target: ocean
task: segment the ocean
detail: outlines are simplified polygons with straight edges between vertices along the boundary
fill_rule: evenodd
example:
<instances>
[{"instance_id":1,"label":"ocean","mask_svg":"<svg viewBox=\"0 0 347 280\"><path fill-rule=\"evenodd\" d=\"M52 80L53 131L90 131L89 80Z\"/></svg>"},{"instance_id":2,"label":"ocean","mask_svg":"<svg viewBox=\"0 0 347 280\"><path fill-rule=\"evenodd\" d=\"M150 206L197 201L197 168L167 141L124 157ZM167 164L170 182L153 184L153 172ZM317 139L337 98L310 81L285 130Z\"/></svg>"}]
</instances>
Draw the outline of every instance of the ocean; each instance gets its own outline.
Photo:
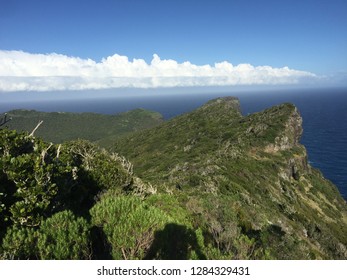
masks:
<instances>
[{"instance_id":1,"label":"ocean","mask_svg":"<svg viewBox=\"0 0 347 280\"><path fill-rule=\"evenodd\" d=\"M274 90L255 92L245 92L201 93L174 94L130 95L120 95L112 97L60 100L41 100L31 101L27 97L25 102L15 101L17 102L0 101L0 112L5 112L14 109L32 109L50 112L56 111L65 112L91 112L109 114L113 114L139 108L143 108L160 112L166 120L180 114L191 111L213 98L224 96L237 96L240 100L242 111L244 115L263 110L271 106L285 102L294 103L298 108L303 118L303 124L304 132L300 142L307 148L309 161L311 165L321 170L324 176L336 185L343 197L347 200L347 89L317 89L311 90L307 89L301 90Z\"/></svg>"}]
</instances>

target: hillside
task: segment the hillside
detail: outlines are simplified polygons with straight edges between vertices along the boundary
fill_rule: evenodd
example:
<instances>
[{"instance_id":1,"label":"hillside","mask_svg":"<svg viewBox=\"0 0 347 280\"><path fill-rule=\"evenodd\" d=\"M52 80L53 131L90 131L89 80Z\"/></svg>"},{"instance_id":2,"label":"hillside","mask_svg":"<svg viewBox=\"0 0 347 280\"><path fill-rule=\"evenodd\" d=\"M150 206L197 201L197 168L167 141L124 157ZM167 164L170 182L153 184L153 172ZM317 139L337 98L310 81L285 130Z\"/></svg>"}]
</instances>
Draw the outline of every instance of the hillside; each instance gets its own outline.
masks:
<instances>
[{"instance_id":1,"label":"hillside","mask_svg":"<svg viewBox=\"0 0 347 280\"><path fill-rule=\"evenodd\" d=\"M55 112L42 112L31 110L12 110L7 113L8 117L13 119L7 125L9 129L14 129L18 131L24 131L31 132L38 123L42 119L43 123L34 135L41 137L46 141L56 143L77 139L77 138L84 139L94 142L100 140L99 145L106 145L113 142L114 139L130 132L152 127L162 122L162 117L159 113L141 109L136 109L128 112L113 115L109 115L92 113L77 113Z\"/></svg>"},{"instance_id":2,"label":"hillside","mask_svg":"<svg viewBox=\"0 0 347 280\"><path fill-rule=\"evenodd\" d=\"M192 214L196 223L202 225L211 238L211 243L217 246L226 255L230 253L246 257L239 250L243 246L232 240L247 238L265 246L267 253L273 258L347 258L347 208L336 187L330 182L324 179L321 173L308 164L306 150L299 142L302 131L302 119L294 105L284 104L244 117L240 114L238 100L233 98L221 98L209 102L193 112L180 116L150 130L137 133L120 140L115 144L114 149L128 158L134 165L134 170L137 175L162 188L162 192L171 192L180 198L180 204Z\"/></svg>"},{"instance_id":3,"label":"hillside","mask_svg":"<svg viewBox=\"0 0 347 280\"><path fill-rule=\"evenodd\" d=\"M227 259L347 259L347 205L334 185L308 164L306 149L299 143L302 132L302 119L294 104L284 104L247 116L241 116L238 98L229 97L212 100L194 111L177 117L148 129L130 133L114 140L112 151L106 151L87 141L72 141L57 145L46 143L37 137L0 128L0 259Z\"/></svg>"}]
</instances>

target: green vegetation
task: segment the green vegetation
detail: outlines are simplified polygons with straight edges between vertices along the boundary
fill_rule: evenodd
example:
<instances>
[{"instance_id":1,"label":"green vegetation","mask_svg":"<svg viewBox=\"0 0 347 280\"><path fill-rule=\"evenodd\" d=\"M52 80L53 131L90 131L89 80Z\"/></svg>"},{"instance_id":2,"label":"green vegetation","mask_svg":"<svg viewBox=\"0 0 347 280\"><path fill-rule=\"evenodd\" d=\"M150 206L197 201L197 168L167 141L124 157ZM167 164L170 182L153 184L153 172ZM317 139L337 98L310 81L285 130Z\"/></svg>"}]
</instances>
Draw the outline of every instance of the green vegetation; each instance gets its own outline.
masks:
<instances>
[{"instance_id":1,"label":"green vegetation","mask_svg":"<svg viewBox=\"0 0 347 280\"><path fill-rule=\"evenodd\" d=\"M306 150L299 142L302 120L296 108L290 104L283 104L258 113L243 117L240 113L238 100L234 98L221 98L211 101L194 111L148 129L121 136L108 135L113 142L112 148L107 151L85 140L76 140L59 144L51 144L27 133L0 128L0 259L347 259L347 206L334 185L308 164Z\"/></svg>"},{"instance_id":2,"label":"green vegetation","mask_svg":"<svg viewBox=\"0 0 347 280\"><path fill-rule=\"evenodd\" d=\"M105 198L99 202L90 210L92 217L92 224L102 228L106 236L108 241L111 245L111 253L113 258L118 259L143 259L153 241L155 231L162 230L165 224L170 223L170 218L163 213L158 209L147 205L136 197L111 197Z\"/></svg>"},{"instance_id":3,"label":"green vegetation","mask_svg":"<svg viewBox=\"0 0 347 280\"><path fill-rule=\"evenodd\" d=\"M228 258L260 258L291 259L324 258L346 258L347 232L346 202L342 199L335 187L307 163L306 150L299 142L302 131L302 119L293 104L284 104L244 117L239 114L237 99L223 98L212 101L191 113L180 116L152 129L140 132L118 139L112 149L128 158L134 165L135 174L157 186L160 192L173 194L177 200L177 205L188 209L193 222L203 230L205 247L217 249L217 253L212 251L206 252L207 257ZM309 234L313 226L315 234L314 238Z\"/></svg>"},{"instance_id":4,"label":"green vegetation","mask_svg":"<svg viewBox=\"0 0 347 280\"><path fill-rule=\"evenodd\" d=\"M74 214L70 211L62 211L54 215L41 223L40 227L36 230L30 227L23 227L13 226L8 229L4 238L2 246L3 250L3 257L14 259L25 259L29 258L50 259L88 259L90 255L89 236L89 226L86 220L82 218L75 218Z\"/></svg>"},{"instance_id":5,"label":"green vegetation","mask_svg":"<svg viewBox=\"0 0 347 280\"><path fill-rule=\"evenodd\" d=\"M62 143L65 141L74 140L79 138L95 142L102 146L108 146L117 138L128 133L152 127L158 125L163 121L162 117L159 113L141 109L138 109L115 115L107 115L92 113L76 113L54 112L49 113L30 110L14 110L7 113L8 118L13 118L7 125L10 129L14 129L18 131L26 131L30 133L42 119L43 123L35 133L38 137L42 137L46 141L56 143Z\"/></svg>"}]
</instances>

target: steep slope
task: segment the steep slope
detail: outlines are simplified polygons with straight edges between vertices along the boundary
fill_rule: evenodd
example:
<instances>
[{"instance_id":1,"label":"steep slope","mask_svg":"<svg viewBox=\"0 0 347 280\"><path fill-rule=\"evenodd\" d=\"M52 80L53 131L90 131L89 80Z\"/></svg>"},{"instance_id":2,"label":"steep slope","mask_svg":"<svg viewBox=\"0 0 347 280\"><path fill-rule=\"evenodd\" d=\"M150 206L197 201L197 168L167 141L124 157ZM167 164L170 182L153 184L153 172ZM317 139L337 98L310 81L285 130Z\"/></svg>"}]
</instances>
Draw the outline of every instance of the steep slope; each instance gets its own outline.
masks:
<instances>
[{"instance_id":1,"label":"steep slope","mask_svg":"<svg viewBox=\"0 0 347 280\"><path fill-rule=\"evenodd\" d=\"M41 119L43 123L35 133L36 136L42 137L45 141L49 141L55 143L61 143L65 141L73 140L78 138L93 141L99 141L99 145L106 146L120 136L135 131L155 126L163 121L162 116L158 113L142 109L138 109L115 115L107 115L92 113L75 113L53 112L52 113L24 110L12 110L6 114L13 119L7 125L10 129L14 129L18 131L32 131Z\"/></svg>"},{"instance_id":2,"label":"steep slope","mask_svg":"<svg viewBox=\"0 0 347 280\"><path fill-rule=\"evenodd\" d=\"M206 245L217 249L218 253L209 255L216 258L284 258L288 259L333 258L347 259L347 210L346 203L339 194L336 187L324 178L321 173L308 164L306 150L299 142L302 131L302 120L295 106L288 104L283 104L258 113L243 117L240 113L238 100L234 98L217 98L191 113L180 116L149 130L136 133L118 140L113 149L128 158L134 165L135 173L158 187L161 192L177 196L180 206L187 209L196 225L203 228Z\"/></svg>"},{"instance_id":3,"label":"steep slope","mask_svg":"<svg viewBox=\"0 0 347 280\"><path fill-rule=\"evenodd\" d=\"M151 173L156 177L158 177L156 173L171 169L181 162L187 160L202 163L201 159L207 155L205 154L217 150L223 141L223 137L227 137L233 134L234 127L234 123L239 121L241 118L238 99L234 98L226 98L216 100L218 101L209 102L200 108L190 113L179 116L155 128L142 133L134 134L115 142L114 150L122 152L132 159L136 167L137 172L145 177L151 177Z\"/></svg>"}]
</instances>

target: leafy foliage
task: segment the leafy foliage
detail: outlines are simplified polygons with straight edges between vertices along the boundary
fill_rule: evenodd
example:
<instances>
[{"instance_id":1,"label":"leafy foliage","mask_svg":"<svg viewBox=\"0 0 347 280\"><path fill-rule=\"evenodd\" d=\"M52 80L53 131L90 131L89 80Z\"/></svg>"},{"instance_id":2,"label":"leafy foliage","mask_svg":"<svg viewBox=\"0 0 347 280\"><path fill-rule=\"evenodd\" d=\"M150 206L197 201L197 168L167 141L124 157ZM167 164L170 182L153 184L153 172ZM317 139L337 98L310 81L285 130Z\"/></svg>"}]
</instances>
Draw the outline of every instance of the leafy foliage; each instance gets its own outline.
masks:
<instances>
[{"instance_id":1,"label":"leafy foliage","mask_svg":"<svg viewBox=\"0 0 347 280\"><path fill-rule=\"evenodd\" d=\"M166 223L170 222L170 218L158 209L150 206L146 204L136 197L126 196L118 197L105 197L90 210L92 218L92 224L102 228L111 246L112 254L113 258L118 259L140 259L144 258L146 253L154 239L154 232L163 228Z\"/></svg>"},{"instance_id":2,"label":"leafy foliage","mask_svg":"<svg viewBox=\"0 0 347 280\"><path fill-rule=\"evenodd\" d=\"M16 226L9 227L2 241L2 245L0 248L0 259L36 259L39 253L37 250L37 239L38 235L36 231L32 228Z\"/></svg>"},{"instance_id":3,"label":"leafy foliage","mask_svg":"<svg viewBox=\"0 0 347 280\"><path fill-rule=\"evenodd\" d=\"M54 165L46 153L51 146L39 140L36 142L25 134L17 135L14 131L0 130L0 137L2 144L1 149L0 147L2 172L1 193L7 194L3 199L3 223L12 220L14 224L35 226L39 224L40 218L49 207L51 199L57 192L57 188L55 183L52 179L53 175Z\"/></svg>"},{"instance_id":4,"label":"leafy foliage","mask_svg":"<svg viewBox=\"0 0 347 280\"><path fill-rule=\"evenodd\" d=\"M124 159L115 154L110 155L89 142L83 141L72 142L59 146L46 143L39 139L31 137L24 133L18 134L13 131L0 130L0 140L2 144L0 151L1 155L0 162L2 168L1 179L1 187L2 223L11 223L29 226L38 226L42 218L47 217L58 211L69 209L82 214L83 208L90 207L94 202L94 196L102 190L110 188L120 188L131 181L130 166Z\"/></svg>"},{"instance_id":5,"label":"leafy foliage","mask_svg":"<svg viewBox=\"0 0 347 280\"><path fill-rule=\"evenodd\" d=\"M38 237L37 245L41 260L42 259L89 259L91 254L90 250L89 225L85 219L81 218L76 218L71 211L63 211L56 214L46 220L41 224Z\"/></svg>"},{"instance_id":6,"label":"leafy foliage","mask_svg":"<svg viewBox=\"0 0 347 280\"><path fill-rule=\"evenodd\" d=\"M31 227L20 227L16 225L9 227L3 240L1 251L2 258L9 259L88 259L90 255L90 251L89 226L86 220L82 218L76 218L71 211L63 211L54 215L43 222L37 230Z\"/></svg>"}]
</instances>

